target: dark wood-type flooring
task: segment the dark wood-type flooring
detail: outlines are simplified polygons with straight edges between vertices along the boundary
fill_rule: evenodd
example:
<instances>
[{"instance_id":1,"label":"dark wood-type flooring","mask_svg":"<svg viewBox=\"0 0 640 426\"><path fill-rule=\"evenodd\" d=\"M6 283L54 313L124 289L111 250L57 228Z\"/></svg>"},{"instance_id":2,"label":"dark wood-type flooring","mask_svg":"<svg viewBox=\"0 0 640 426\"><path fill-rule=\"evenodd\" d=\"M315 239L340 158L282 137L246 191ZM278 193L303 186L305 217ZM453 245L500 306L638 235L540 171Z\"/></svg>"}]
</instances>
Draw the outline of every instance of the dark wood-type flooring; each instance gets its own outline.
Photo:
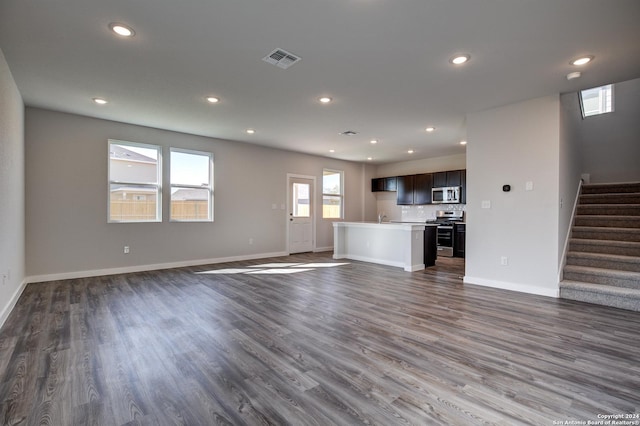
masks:
<instances>
[{"instance_id":1,"label":"dark wood-type flooring","mask_svg":"<svg viewBox=\"0 0 640 426\"><path fill-rule=\"evenodd\" d=\"M554 420L598 420L598 415L623 414L633 416L640 412L640 313L463 284L461 261L450 258L423 272L407 273L400 269L352 261L347 266L321 267L292 274L248 273L200 274L196 272L229 268L245 268L267 262L334 262L329 252L270 259L28 285L0 333L0 424L7 425L209 425L216 424L333 425L377 424L382 425L554 424Z\"/></svg>"}]
</instances>

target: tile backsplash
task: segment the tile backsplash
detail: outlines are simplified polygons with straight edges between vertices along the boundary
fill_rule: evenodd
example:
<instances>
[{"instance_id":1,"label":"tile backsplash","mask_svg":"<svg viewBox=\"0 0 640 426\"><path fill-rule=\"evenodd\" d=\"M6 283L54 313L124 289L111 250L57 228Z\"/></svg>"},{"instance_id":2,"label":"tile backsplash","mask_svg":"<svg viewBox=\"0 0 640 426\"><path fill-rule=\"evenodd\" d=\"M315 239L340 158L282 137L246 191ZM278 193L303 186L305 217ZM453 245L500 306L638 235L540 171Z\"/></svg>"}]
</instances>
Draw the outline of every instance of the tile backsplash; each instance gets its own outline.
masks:
<instances>
[{"instance_id":1,"label":"tile backsplash","mask_svg":"<svg viewBox=\"0 0 640 426\"><path fill-rule=\"evenodd\" d=\"M420 221L434 220L436 216L436 211L441 210L465 210L465 204L450 204L428 205L396 205L396 193L385 193L381 192L377 194L377 214L383 214L387 216L385 220L406 221Z\"/></svg>"}]
</instances>

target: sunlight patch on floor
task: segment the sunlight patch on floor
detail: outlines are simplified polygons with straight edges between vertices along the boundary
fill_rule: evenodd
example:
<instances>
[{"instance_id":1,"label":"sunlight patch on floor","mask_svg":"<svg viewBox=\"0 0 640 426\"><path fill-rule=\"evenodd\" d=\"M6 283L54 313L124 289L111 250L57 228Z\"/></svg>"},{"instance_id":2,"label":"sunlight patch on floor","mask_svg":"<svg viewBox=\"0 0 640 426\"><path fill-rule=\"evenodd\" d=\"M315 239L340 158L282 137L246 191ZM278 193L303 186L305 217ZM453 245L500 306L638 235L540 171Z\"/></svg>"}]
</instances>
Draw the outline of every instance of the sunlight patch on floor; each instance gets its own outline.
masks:
<instances>
[{"instance_id":1,"label":"sunlight patch on floor","mask_svg":"<svg viewBox=\"0 0 640 426\"><path fill-rule=\"evenodd\" d=\"M349 265L349 263L319 263L269 263L258 265L253 265L246 268L227 268L196 272L196 274L290 274L300 272L312 271L317 268L337 267L338 266Z\"/></svg>"}]
</instances>

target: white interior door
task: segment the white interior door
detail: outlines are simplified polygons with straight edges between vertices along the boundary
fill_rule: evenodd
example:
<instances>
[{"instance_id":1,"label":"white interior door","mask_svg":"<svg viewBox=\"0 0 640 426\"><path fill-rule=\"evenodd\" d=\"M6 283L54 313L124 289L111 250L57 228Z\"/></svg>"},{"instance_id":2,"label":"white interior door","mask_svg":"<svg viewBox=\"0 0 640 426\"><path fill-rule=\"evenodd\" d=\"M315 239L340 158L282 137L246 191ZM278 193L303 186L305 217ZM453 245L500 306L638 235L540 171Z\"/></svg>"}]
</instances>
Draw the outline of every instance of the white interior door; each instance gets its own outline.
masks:
<instances>
[{"instance_id":1,"label":"white interior door","mask_svg":"<svg viewBox=\"0 0 640 426\"><path fill-rule=\"evenodd\" d=\"M296 253L312 251L313 247L314 205L314 179L308 178L289 176L288 181L288 202L289 216L288 220L289 248L289 253Z\"/></svg>"}]
</instances>

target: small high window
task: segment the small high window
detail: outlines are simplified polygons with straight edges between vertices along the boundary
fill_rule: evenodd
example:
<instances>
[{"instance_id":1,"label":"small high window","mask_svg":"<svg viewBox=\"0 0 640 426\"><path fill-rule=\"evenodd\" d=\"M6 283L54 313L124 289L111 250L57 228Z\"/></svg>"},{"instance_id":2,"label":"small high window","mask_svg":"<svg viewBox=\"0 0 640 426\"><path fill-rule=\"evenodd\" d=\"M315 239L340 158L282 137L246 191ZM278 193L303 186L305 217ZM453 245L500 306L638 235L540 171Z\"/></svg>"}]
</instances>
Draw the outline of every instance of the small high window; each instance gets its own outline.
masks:
<instances>
[{"instance_id":1,"label":"small high window","mask_svg":"<svg viewBox=\"0 0 640 426\"><path fill-rule=\"evenodd\" d=\"M343 218L343 172L329 169L323 169L323 218L328 219L339 219Z\"/></svg>"},{"instance_id":2,"label":"small high window","mask_svg":"<svg viewBox=\"0 0 640 426\"><path fill-rule=\"evenodd\" d=\"M611 112L614 110L613 91L613 85L608 85L580 91L580 101L583 119L587 117Z\"/></svg>"}]
</instances>

